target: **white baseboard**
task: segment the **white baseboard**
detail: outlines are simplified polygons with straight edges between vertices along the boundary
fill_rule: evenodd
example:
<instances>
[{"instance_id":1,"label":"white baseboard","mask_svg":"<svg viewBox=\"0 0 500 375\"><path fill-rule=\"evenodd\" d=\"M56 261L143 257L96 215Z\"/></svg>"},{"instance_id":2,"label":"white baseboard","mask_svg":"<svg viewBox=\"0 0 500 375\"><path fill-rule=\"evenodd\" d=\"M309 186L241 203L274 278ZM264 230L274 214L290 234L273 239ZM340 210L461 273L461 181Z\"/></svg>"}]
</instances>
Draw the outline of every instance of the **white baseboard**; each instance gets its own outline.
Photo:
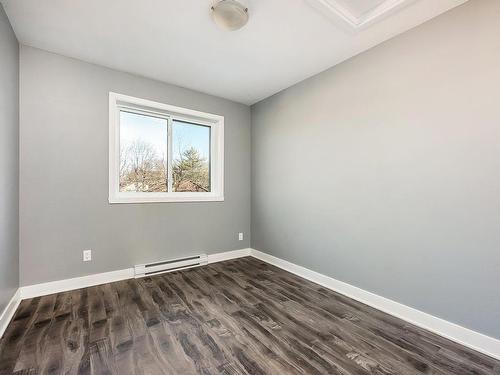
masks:
<instances>
[{"instance_id":1,"label":"white baseboard","mask_svg":"<svg viewBox=\"0 0 500 375\"><path fill-rule=\"evenodd\" d=\"M214 263L234 259L251 255L251 251L250 247L245 249L235 250L213 254L209 254L208 257L208 263Z\"/></svg>"},{"instance_id":2,"label":"white baseboard","mask_svg":"<svg viewBox=\"0 0 500 375\"><path fill-rule=\"evenodd\" d=\"M290 272L313 282L384 312L458 343L462 345L500 360L500 340L487 336L434 316L351 285L279 258L251 248L251 256Z\"/></svg>"},{"instance_id":3,"label":"white baseboard","mask_svg":"<svg viewBox=\"0 0 500 375\"><path fill-rule=\"evenodd\" d=\"M15 293L3 311L0 315L0 338L2 337L8 325L12 319L21 301L21 296L20 289L17 289Z\"/></svg>"},{"instance_id":4,"label":"white baseboard","mask_svg":"<svg viewBox=\"0 0 500 375\"><path fill-rule=\"evenodd\" d=\"M134 277L134 269L131 268L126 269L102 273L68 279L61 280L26 286L21 287L21 298L24 299L31 298L78 289L128 279Z\"/></svg>"},{"instance_id":5,"label":"white baseboard","mask_svg":"<svg viewBox=\"0 0 500 375\"><path fill-rule=\"evenodd\" d=\"M84 288L127 279L134 278L134 267L120 270L67 279L26 286L20 288L22 299L32 298L56 293ZM246 256L250 256L250 249L243 249L212 254L208 254L208 263L214 263Z\"/></svg>"}]
</instances>

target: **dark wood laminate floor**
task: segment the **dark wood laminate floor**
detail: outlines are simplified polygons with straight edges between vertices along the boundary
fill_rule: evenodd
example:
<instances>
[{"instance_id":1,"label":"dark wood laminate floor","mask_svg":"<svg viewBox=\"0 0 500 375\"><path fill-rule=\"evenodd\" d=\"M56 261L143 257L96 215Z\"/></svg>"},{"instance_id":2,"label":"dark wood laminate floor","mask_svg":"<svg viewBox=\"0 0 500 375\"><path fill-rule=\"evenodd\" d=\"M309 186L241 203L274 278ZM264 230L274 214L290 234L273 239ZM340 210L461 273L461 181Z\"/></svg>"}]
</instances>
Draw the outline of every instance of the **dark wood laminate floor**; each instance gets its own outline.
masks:
<instances>
[{"instance_id":1,"label":"dark wood laminate floor","mask_svg":"<svg viewBox=\"0 0 500 375\"><path fill-rule=\"evenodd\" d=\"M198 268L136 280L129 280L22 301L0 344L0 374L278 374L500 374L499 362L430 333L279 269L252 258L244 258Z\"/></svg>"}]
</instances>

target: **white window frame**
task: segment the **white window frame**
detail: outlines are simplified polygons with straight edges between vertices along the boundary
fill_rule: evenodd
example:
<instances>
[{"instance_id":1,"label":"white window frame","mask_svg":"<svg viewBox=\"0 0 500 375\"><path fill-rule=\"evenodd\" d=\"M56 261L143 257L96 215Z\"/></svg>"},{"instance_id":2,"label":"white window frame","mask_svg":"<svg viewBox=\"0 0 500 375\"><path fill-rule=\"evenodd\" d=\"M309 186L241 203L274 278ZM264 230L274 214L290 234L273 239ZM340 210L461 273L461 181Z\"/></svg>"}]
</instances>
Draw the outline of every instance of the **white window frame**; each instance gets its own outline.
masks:
<instances>
[{"instance_id":1,"label":"white window frame","mask_svg":"<svg viewBox=\"0 0 500 375\"><path fill-rule=\"evenodd\" d=\"M109 203L144 203L224 201L224 116L212 114L188 109L121 94L110 92L109 97ZM119 192L120 139L120 112L123 108L133 112L165 118L168 123L168 137L171 137L172 120L178 120L211 127L210 148L210 178L211 192L205 192ZM168 186L170 191L172 182L171 167L172 158L169 150Z\"/></svg>"}]
</instances>

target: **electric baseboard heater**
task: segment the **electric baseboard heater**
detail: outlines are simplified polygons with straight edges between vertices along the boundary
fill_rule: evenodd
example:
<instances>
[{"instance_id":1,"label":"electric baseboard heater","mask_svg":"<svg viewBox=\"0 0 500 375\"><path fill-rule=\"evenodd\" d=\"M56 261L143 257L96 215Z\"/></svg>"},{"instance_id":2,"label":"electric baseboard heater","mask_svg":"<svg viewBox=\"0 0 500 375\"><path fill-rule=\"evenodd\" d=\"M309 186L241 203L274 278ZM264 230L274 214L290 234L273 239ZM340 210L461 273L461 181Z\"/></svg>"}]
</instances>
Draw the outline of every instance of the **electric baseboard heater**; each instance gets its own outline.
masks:
<instances>
[{"instance_id":1,"label":"electric baseboard heater","mask_svg":"<svg viewBox=\"0 0 500 375\"><path fill-rule=\"evenodd\" d=\"M144 264L134 266L135 274L136 278L155 275L174 271L207 265L208 263L207 255L205 254L176 259Z\"/></svg>"}]
</instances>

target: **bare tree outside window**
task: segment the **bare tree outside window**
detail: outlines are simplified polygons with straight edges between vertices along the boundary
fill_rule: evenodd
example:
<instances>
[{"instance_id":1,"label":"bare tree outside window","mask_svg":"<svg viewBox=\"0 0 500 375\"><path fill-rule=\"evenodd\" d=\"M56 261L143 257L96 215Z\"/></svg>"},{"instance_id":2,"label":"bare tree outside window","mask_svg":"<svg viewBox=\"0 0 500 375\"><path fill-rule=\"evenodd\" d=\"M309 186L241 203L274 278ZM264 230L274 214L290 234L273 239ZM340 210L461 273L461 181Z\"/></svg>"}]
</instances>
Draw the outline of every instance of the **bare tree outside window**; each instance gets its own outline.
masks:
<instances>
[{"instance_id":1,"label":"bare tree outside window","mask_svg":"<svg viewBox=\"0 0 500 375\"><path fill-rule=\"evenodd\" d=\"M121 150L120 181L120 191L153 192L167 192L167 173L164 156L160 157L155 151L154 147L149 143L142 140L138 140Z\"/></svg>"},{"instance_id":2,"label":"bare tree outside window","mask_svg":"<svg viewBox=\"0 0 500 375\"><path fill-rule=\"evenodd\" d=\"M165 119L122 111L120 117L120 192L168 192L167 176L167 120Z\"/></svg>"}]
</instances>

